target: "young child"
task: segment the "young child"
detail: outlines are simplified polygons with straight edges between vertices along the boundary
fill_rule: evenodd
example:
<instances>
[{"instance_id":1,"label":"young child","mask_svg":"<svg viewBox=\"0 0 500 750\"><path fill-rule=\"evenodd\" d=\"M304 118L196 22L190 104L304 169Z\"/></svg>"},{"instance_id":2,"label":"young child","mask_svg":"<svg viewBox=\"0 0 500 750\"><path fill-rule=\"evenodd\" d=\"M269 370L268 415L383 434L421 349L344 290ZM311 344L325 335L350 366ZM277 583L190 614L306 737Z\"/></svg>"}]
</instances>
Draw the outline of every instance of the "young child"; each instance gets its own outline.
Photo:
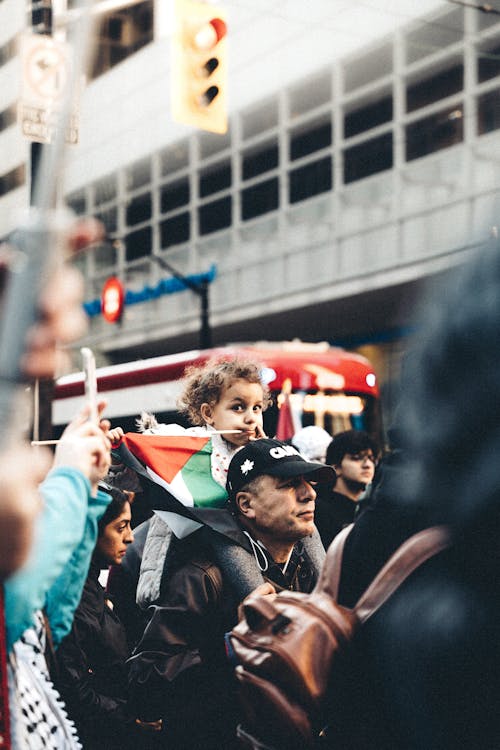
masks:
<instances>
[{"instance_id":1,"label":"young child","mask_svg":"<svg viewBox=\"0 0 500 750\"><path fill-rule=\"evenodd\" d=\"M261 379L262 366L250 359L236 358L232 359L213 359L201 366L193 366L186 371L185 386L178 400L179 411L186 416L194 426L186 429L176 424L159 424L153 415L144 413L138 423L139 430L147 434L171 435L176 434L205 435L210 434L212 441L211 469L213 479L225 489L229 463L236 450L252 440L266 436L263 429L263 414L270 402L269 388Z\"/></svg>"}]
</instances>

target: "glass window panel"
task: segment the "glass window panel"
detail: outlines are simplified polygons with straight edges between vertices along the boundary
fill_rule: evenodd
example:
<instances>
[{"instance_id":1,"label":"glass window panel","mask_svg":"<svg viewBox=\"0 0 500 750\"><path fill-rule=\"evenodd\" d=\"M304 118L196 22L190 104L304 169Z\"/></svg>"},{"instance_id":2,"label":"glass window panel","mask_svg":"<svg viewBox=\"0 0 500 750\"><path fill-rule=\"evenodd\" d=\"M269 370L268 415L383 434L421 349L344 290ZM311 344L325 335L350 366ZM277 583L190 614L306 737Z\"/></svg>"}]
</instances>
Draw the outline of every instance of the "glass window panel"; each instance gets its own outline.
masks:
<instances>
[{"instance_id":1,"label":"glass window panel","mask_svg":"<svg viewBox=\"0 0 500 750\"><path fill-rule=\"evenodd\" d=\"M16 105L12 105L0 112L0 131L5 129L9 127L16 122L17 112Z\"/></svg>"},{"instance_id":2,"label":"glass window panel","mask_svg":"<svg viewBox=\"0 0 500 750\"><path fill-rule=\"evenodd\" d=\"M359 55L355 58L351 58L344 64L344 86L346 93L373 82L392 73L392 60L393 54L391 42L372 50L368 53L363 55Z\"/></svg>"},{"instance_id":3,"label":"glass window panel","mask_svg":"<svg viewBox=\"0 0 500 750\"><path fill-rule=\"evenodd\" d=\"M172 183L162 186L160 191L161 211L163 213L174 210L188 204L190 200L190 187L188 178Z\"/></svg>"},{"instance_id":4,"label":"glass window panel","mask_svg":"<svg viewBox=\"0 0 500 750\"><path fill-rule=\"evenodd\" d=\"M478 131L481 135L495 130L500 128L500 89L496 90L483 95L478 98Z\"/></svg>"},{"instance_id":5,"label":"glass window panel","mask_svg":"<svg viewBox=\"0 0 500 750\"><path fill-rule=\"evenodd\" d=\"M128 167L126 171L126 188L130 191L149 183L151 180L151 162L150 157L143 159Z\"/></svg>"},{"instance_id":6,"label":"glass window panel","mask_svg":"<svg viewBox=\"0 0 500 750\"><path fill-rule=\"evenodd\" d=\"M161 248L164 249L177 244L188 242L190 238L190 214L187 212L165 220L160 223L160 236Z\"/></svg>"},{"instance_id":7,"label":"glass window panel","mask_svg":"<svg viewBox=\"0 0 500 750\"><path fill-rule=\"evenodd\" d=\"M278 144L273 142L244 152L242 156L242 176L243 180L250 179L253 177L271 170L278 166L279 158L279 153Z\"/></svg>"},{"instance_id":8,"label":"glass window panel","mask_svg":"<svg viewBox=\"0 0 500 750\"><path fill-rule=\"evenodd\" d=\"M478 79L480 83L500 75L500 43L493 46L490 44L489 48L485 46L478 51Z\"/></svg>"},{"instance_id":9,"label":"glass window panel","mask_svg":"<svg viewBox=\"0 0 500 750\"><path fill-rule=\"evenodd\" d=\"M256 107L243 113L242 122L243 138L247 139L272 128L276 127L278 123L278 99L275 97L260 104Z\"/></svg>"},{"instance_id":10,"label":"glass window panel","mask_svg":"<svg viewBox=\"0 0 500 750\"><path fill-rule=\"evenodd\" d=\"M344 137L348 138L392 120L393 114L393 103L392 96L389 96L359 108L345 115L344 124Z\"/></svg>"},{"instance_id":11,"label":"glass window panel","mask_svg":"<svg viewBox=\"0 0 500 750\"><path fill-rule=\"evenodd\" d=\"M86 213L86 201L85 194L84 190L80 190L72 193L66 197L66 203L73 212L78 215L82 215Z\"/></svg>"},{"instance_id":12,"label":"glass window panel","mask_svg":"<svg viewBox=\"0 0 500 750\"><path fill-rule=\"evenodd\" d=\"M369 176L376 173L392 168L393 164L393 137L391 132L365 142L359 145L349 148L344 151L344 181L346 184Z\"/></svg>"},{"instance_id":13,"label":"glass window panel","mask_svg":"<svg viewBox=\"0 0 500 750\"><path fill-rule=\"evenodd\" d=\"M446 70L430 76L413 84L409 84L407 88L406 97L407 111L410 112L445 98L459 92L463 89L463 65L460 64Z\"/></svg>"},{"instance_id":14,"label":"glass window panel","mask_svg":"<svg viewBox=\"0 0 500 750\"><path fill-rule=\"evenodd\" d=\"M225 134L202 133L198 136L199 140L199 149L201 158L206 158L224 150L230 148L231 142L230 130Z\"/></svg>"},{"instance_id":15,"label":"glass window panel","mask_svg":"<svg viewBox=\"0 0 500 750\"><path fill-rule=\"evenodd\" d=\"M434 23L419 23L418 27L407 34L406 39L406 59L408 64L424 58L462 40L464 31L464 15L463 8L455 8L435 19Z\"/></svg>"},{"instance_id":16,"label":"glass window panel","mask_svg":"<svg viewBox=\"0 0 500 750\"><path fill-rule=\"evenodd\" d=\"M330 156L310 164L306 165L290 172L289 179L289 199L290 203L295 203L332 189L332 162Z\"/></svg>"},{"instance_id":17,"label":"glass window panel","mask_svg":"<svg viewBox=\"0 0 500 750\"><path fill-rule=\"evenodd\" d=\"M26 179L26 168L24 164L19 165L19 166L0 176L0 195L3 195L11 191L24 184Z\"/></svg>"},{"instance_id":18,"label":"glass window panel","mask_svg":"<svg viewBox=\"0 0 500 750\"><path fill-rule=\"evenodd\" d=\"M321 123L311 123L307 126L290 132L290 160L298 159L316 151L329 146L332 142L332 126L330 121Z\"/></svg>"},{"instance_id":19,"label":"glass window panel","mask_svg":"<svg viewBox=\"0 0 500 750\"><path fill-rule=\"evenodd\" d=\"M152 214L152 204L151 193L148 192L136 197L128 202L126 209L126 223L130 226L149 220Z\"/></svg>"},{"instance_id":20,"label":"glass window panel","mask_svg":"<svg viewBox=\"0 0 500 750\"><path fill-rule=\"evenodd\" d=\"M96 213L95 217L103 223L105 227L107 234L112 234L116 232L118 228L118 212L116 207L113 207L106 210Z\"/></svg>"},{"instance_id":21,"label":"glass window panel","mask_svg":"<svg viewBox=\"0 0 500 750\"><path fill-rule=\"evenodd\" d=\"M184 140L173 145L164 150L161 154L160 160L161 162L161 172L162 176L166 176L180 170L188 167L189 163L189 150L188 141Z\"/></svg>"},{"instance_id":22,"label":"glass window panel","mask_svg":"<svg viewBox=\"0 0 500 750\"><path fill-rule=\"evenodd\" d=\"M291 89L289 96L291 118L307 113L316 108L331 101L332 89L331 70L328 71Z\"/></svg>"},{"instance_id":23,"label":"glass window panel","mask_svg":"<svg viewBox=\"0 0 500 750\"><path fill-rule=\"evenodd\" d=\"M96 246L93 250L94 262L96 269L108 267L116 264L117 260L117 250L111 242L105 242Z\"/></svg>"},{"instance_id":24,"label":"glass window panel","mask_svg":"<svg viewBox=\"0 0 500 750\"><path fill-rule=\"evenodd\" d=\"M406 159L410 161L463 141L463 109L461 108L449 109L418 121L406 127Z\"/></svg>"},{"instance_id":25,"label":"glass window panel","mask_svg":"<svg viewBox=\"0 0 500 750\"><path fill-rule=\"evenodd\" d=\"M248 220L271 211L279 209L279 185L277 177L247 188L241 192L241 216L242 220Z\"/></svg>"},{"instance_id":26,"label":"glass window panel","mask_svg":"<svg viewBox=\"0 0 500 750\"><path fill-rule=\"evenodd\" d=\"M220 191L231 186L231 180L232 176L230 163L226 162L207 168L200 172L199 177L199 195L203 197Z\"/></svg>"},{"instance_id":27,"label":"glass window panel","mask_svg":"<svg viewBox=\"0 0 500 750\"><path fill-rule=\"evenodd\" d=\"M152 244L152 233L150 227L145 227L129 234L125 237L126 259L128 262L151 254Z\"/></svg>"},{"instance_id":28,"label":"glass window panel","mask_svg":"<svg viewBox=\"0 0 500 750\"><path fill-rule=\"evenodd\" d=\"M94 184L94 204L97 205L116 199L117 193L117 175L113 174L103 178Z\"/></svg>"},{"instance_id":29,"label":"glass window panel","mask_svg":"<svg viewBox=\"0 0 500 750\"><path fill-rule=\"evenodd\" d=\"M199 231L202 236L231 226L232 220L232 200L231 195L210 203L199 207L198 211Z\"/></svg>"}]
</instances>

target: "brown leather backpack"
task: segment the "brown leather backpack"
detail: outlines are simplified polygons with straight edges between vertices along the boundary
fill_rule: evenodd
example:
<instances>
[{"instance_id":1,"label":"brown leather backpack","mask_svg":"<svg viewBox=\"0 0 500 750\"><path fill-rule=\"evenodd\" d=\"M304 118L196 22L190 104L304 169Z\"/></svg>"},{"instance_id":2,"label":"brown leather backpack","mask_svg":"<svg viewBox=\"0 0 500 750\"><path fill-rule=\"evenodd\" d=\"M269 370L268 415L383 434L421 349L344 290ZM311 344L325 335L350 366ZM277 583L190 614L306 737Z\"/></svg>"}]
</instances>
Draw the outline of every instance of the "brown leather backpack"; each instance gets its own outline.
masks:
<instances>
[{"instance_id":1,"label":"brown leather backpack","mask_svg":"<svg viewBox=\"0 0 500 750\"><path fill-rule=\"evenodd\" d=\"M335 661L352 639L356 629L378 610L406 578L423 562L449 545L448 534L444 527L434 527L415 534L396 551L352 609L336 604L345 539L353 526L348 526L336 537L330 546L319 580L311 594L281 592L274 597L250 595L243 601L240 610L240 621L227 637L228 653L235 664L244 719L238 733L244 744L256 748L276 747L301 750L314 746L314 738L322 724L322 703Z\"/></svg>"}]
</instances>

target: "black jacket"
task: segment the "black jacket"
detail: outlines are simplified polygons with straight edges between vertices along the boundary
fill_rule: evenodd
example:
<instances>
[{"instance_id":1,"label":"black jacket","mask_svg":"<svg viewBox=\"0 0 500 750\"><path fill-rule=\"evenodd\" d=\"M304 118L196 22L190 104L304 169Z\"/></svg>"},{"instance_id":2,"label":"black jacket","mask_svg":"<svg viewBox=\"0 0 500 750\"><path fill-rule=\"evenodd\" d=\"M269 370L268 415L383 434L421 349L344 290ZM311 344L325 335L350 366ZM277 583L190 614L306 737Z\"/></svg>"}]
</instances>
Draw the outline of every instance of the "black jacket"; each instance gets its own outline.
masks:
<instances>
[{"instance_id":1,"label":"black jacket","mask_svg":"<svg viewBox=\"0 0 500 750\"><path fill-rule=\"evenodd\" d=\"M330 487L324 487L318 486L316 489L317 493L315 513L315 523L320 535L323 544L326 550L337 534L346 526L353 522L358 509L358 503L349 498L341 493L333 491Z\"/></svg>"},{"instance_id":2,"label":"black jacket","mask_svg":"<svg viewBox=\"0 0 500 750\"><path fill-rule=\"evenodd\" d=\"M76 723L85 748L93 746L111 748L111 739L103 744L106 737L118 739L134 722L126 706L127 693L126 660L129 654L124 628L105 601L104 590L98 579L100 569L97 563L93 561L85 584L80 603L75 613L72 630L61 643L57 651L58 683L69 713Z\"/></svg>"},{"instance_id":3,"label":"black jacket","mask_svg":"<svg viewBox=\"0 0 500 750\"><path fill-rule=\"evenodd\" d=\"M150 621L130 661L130 689L139 718L149 721L163 718L166 746L171 750L225 750L235 747L235 728L238 720L237 689L232 667L225 654L224 636L237 622L238 599L213 558L212 548L204 542L202 533L196 532L170 550L164 570L164 579L158 604L150 607ZM297 573L290 584L294 589L311 588L315 578L307 573L308 561L301 553L298 560ZM268 573L278 578L283 574L270 566Z\"/></svg>"}]
</instances>

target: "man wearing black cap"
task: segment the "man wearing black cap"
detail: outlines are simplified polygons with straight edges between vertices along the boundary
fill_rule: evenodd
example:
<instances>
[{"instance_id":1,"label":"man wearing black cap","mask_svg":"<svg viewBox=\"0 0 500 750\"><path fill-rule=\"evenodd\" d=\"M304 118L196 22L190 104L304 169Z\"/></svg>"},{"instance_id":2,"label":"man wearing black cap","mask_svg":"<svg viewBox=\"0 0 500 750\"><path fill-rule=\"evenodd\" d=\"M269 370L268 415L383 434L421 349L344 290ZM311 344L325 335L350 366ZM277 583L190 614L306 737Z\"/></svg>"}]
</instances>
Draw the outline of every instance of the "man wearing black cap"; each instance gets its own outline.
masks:
<instances>
[{"instance_id":1,"label":"man wearing black cap","mask_svg":"<svg viewBox=\"0 0 500 750\"><path fill-rule=\"evenodd\" d=\"M228 571L221 563L221 555L214 554L214 533L203 528L178 543L177 549L164 572L161 594L142 639L131 660L131 685L138 704L140 718L147 720L163 719L166 746L171 750L191 750L198 747L208 750L227 750L237 747L234 730L238 720L232 669L224 653L224 634L236 624L242 590L234 585L235 579L244 577L265 594L284 589L308 592L313 588L318 571L301 541L314 532L314 508L316 494L312 483L333 481L334 472L331 467L306 461L295 448L279 441L265 438L249 442L234 455L229 466L227 482L228 510L222 509L233 529L233 571ZM253 565L253 578L242 568Z\"/></svg>"}]
</instances>

